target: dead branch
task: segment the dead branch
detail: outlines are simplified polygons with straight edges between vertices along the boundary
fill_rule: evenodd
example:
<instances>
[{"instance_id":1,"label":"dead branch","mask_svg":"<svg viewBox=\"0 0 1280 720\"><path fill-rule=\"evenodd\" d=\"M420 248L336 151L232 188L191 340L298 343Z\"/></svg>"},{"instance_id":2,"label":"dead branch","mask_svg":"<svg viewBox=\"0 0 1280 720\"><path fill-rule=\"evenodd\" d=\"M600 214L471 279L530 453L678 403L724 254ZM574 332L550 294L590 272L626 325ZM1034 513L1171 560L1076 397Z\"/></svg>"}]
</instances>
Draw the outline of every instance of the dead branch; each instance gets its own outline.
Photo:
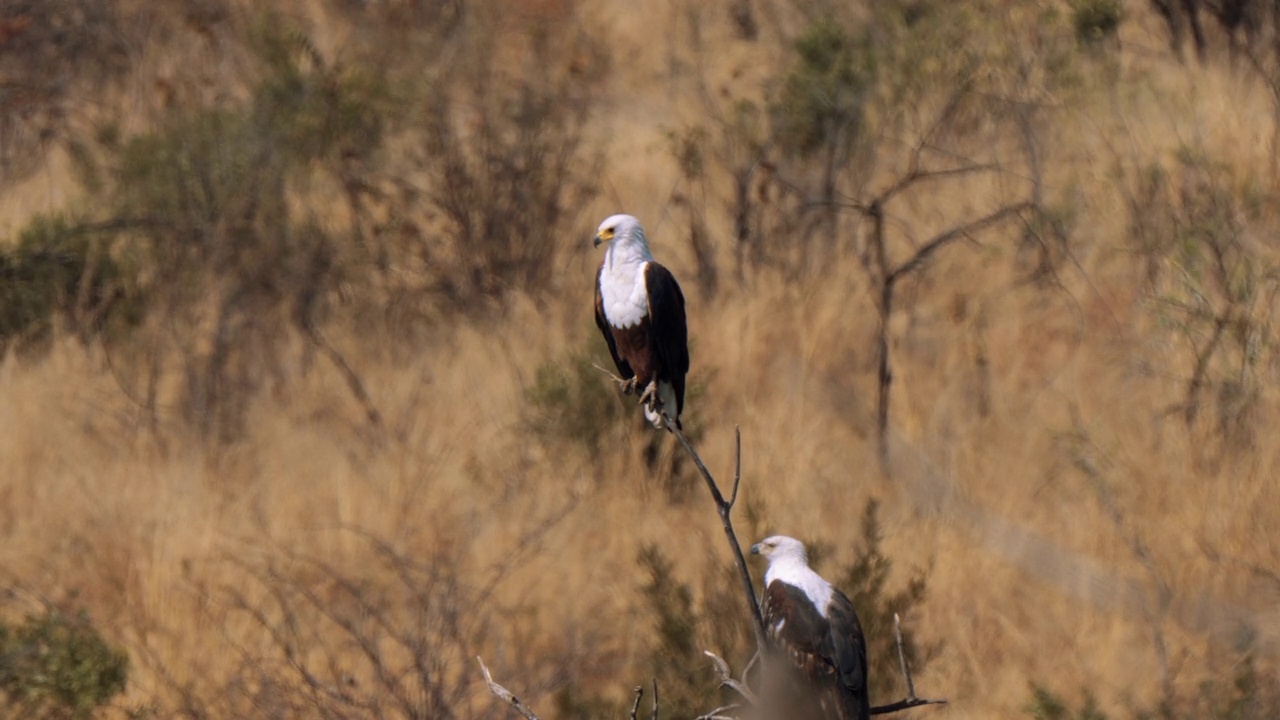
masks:
<instances>
[{"instance_id":1,"label":"dead branch","mask_svg":"<svg viewBox=\"0 0 1280 720\"><path fill-rule=\"evenodd\" d=\"M644 687L638 684L634 689L634 700L629 715L629 720L637 720L638 709L644 693ZM657 720L659 709L659 697L657 681L655 677L652 681L653 700L650 720Z\"/></svg>"},{"instance_id":2,"label":"dead branch","mask_svg":"<svg viewBox=\"0 0 1280 720\"><path fill-rule=\"evenodd\" d=\"M381 427L381 415L358 374L337 348L325 337L317 326L309 320L305 320L301 325L306 338L328 358L342 376L352 394L365 411L366 419L373 428Z\"/></svg>"},{"instance_id":3,"label":"dead branch","mask_svg":"<svg viewBox=\"0 0 1280 720\"><path fill-rule=\"evenodd\" d=\"M939 235L923 245L906 261L887 275L885 283L891 285L921 265L935 252L948 244L993 225L1024 211L1034 209L1034 204L1028 200L1005 206L983 217L955 227Z\"/></svg>"},{"instance_id":4,"label":"dead branch","mask_svg":"<svg viewBox=\"0 0 1280 720\"><path fill-rule=\"evenodd\" d=\"M491 693L508 704L527 720L539 720L538 716L512 693L503 686L494 681L489 670L479 655L476 659L480 666L487 686ZM638 714L638 709L644 694L644 687L638 684L634 689L634 699L628 716L629 720L637 720ZM658 684L656 678L652 681L653 700L650 720L658 720L659 706Z\"/></svg>"},{"instance_id":5,"label":"dead branch","mask_svg":"<svg viewBox=\"0 0 1280 720\"><path fill-rule=\"evenodd\" d=\"M750 573L731 521L730 514L738 495L741 477L741 438L740 429L735 425L735 468L733 489L729 500L725 500L716 482L699 456L680 429L673 427L668 428L688 453L705 481L721 519L723 528L741 578L745 597L753 619L758 651L762 653L767 646L764 622Z\"/></svg>"},{"instance_id":6,"label":"dead branch","mask_svg":"<svg viewBox=\"0 0 1280 720\"><path fill-rule=\"evenodd\" d=\"M715 709L704 715L698 716L695 720L739 720L735 716L722 714L732 710L736 710L742 707L738 704L730 704Z\"/></svg>"},{"instance_id":7,"label":"dead branch","mask_svg":"<svg viewBox=\"0 0 1280 720\"><path fill-rule=\"evenodd\" d=\"M758 654L751 661L744 672L742 682L733 678L727 662L717 655L709 651L704 650L704 654L712 660L719 675L720 687L727 687L736 692L751 704L756 704L757 700L754 694L747 685L745 679L748 672Z\"/></svg>"},{"instance_id":8,"label":"dead branch","mask_svg":"<svg viewBox=\"0 0 1280 720\"><path fill-rule=\"evenodd\" d=\"M905 654L903 636L901 631L900 618L898 613L894 613L894 628L895 638L899 656L901 670L906 682L908 698L915 698L914 684L907 665Z\"/></svg>"},{"instance_id":9,"label":"dead branch","mask_svg":"<svg viewBox=\"0 0 1280 720\"><path fill-rule=\"evenodd\" d=\"M949 701L945 699L939 700L918 698L915 693L914 683L906 661L903 635L901 629L899 616L895 612L894 617L895 622L894 629L901 670L904 677L908 693L904 699L890 704L872 707L869 714L886 714L928 704L945 704Z\"/></svg>"},{"instance_id":10,"label":"dead branch","mask_svg":"<svg viewBox=\"0 0 1280 720\"><path fill-rule=\"evenodd\" d=\"M478 655L477 660L482 671L486 683L490 692L500 699L508 703L527 720L539 720L538 716L507 689L493 680L490 672ZM636 717L633 708L632 720ZM639 703L639 694L635 702Z\"/></svg>"},{"instance_id":11,"label":"dead branch","mask_svg":"<svg viewBox=\"0 0 1280 720\"><path fill-rule=\"evenodd\" d=\"M757 642L757 651L748 663L740 681L734 678L727 662L716 654L704 650L704 654L713 661L720 681L719 687L729 687L751 705L757 704L757 697L745 680L754 664L762 658L768 647L763 619L751 576L731 521L731 511L737 499L741 481L741 429L735 426L735 466L733 486L730 497L726 500L714 478L683 432L678 427L668 426L668 430L675 436L693 461L704 480L713 499L742 580L744 593L753 619ZM907 688L907 695L903 700L869 709L872 714L885 714L928 704L946 704L947 700L922 699L915 695L914 683L905 657L904 642L899 619L895 613L895 632L901 668ZM482 660L477 657L489 689L494 695L508 703L529 720L537 720L536 716L511 693L493 680ZM740 702L719 707L700 717L696 720L738 720L734 716L725 714L743 707ZM643 686L636 686L629 716L630 720L637 720L638 710L644 691ZM651 720L658 719L658 686L655 678L653 684L653 704ZM597 369L619 382L622 380L597 364Z\"/></svg>"},{"instance_id":12,"label":"dead branch","mask_svg":"<svg viewBox=\"0 0 1280 720\"><path fill-rule=\"evenodd\" d=\"M741 429L735 425L735 465L733 487L729 500L725 499L713 477L682 431L676 427L668 426L668 430L675 436L693 461L710 492L718 513L741 579L745 597L753 620L758 652L762 652L767 647L764 623L750 572L731 521L730 514L738 496L741 479ZM611 378L625 391L625 381L598 365L594 367Z\"/></svg>"},{"instance_id":13,"label":"dead branch","mask_svg":"<svg viewBox=\"0 0 1280 720\"><path fill-rule=\"evenodd\" d=\"M636 381L634 377L630 380L624 379L616 375L612 372L596 363L592 363L593 367L601 372L614 381L625 395L632 395L635 391Z\"/></svg>"}]
</instances>

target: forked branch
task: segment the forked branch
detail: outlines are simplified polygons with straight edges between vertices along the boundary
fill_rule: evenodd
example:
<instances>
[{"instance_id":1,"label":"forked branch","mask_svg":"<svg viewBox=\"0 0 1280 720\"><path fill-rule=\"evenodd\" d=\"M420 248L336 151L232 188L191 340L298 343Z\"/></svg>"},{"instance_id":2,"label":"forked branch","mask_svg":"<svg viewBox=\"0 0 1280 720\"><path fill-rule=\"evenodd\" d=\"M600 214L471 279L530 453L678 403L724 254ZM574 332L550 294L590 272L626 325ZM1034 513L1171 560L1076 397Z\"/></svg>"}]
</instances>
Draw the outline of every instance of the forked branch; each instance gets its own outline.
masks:
<instances>
[{"instance_id":1,"label":"forked branch","mask_svg":"<svg viewBox=\"0 0 1280 720\"><path fill-rule=\"evenodd\" d=\"M740 428L735 425L735 467L733 489L729 499L726 501L716 482L695 450L679 428L668 428L689 454L706 483L715 504L741 579L744 593L753 621L753 628L755 632L758 652L764 652L767 647L764 622L749 569L734 530L730 515L737 498L741 479L741 437Z\"/></svg>"},{"instance_id":2,"label":"forked branch","mask_svg":"<svg viewBox=\"0 0 1280 720\"><path fill-rule=\"evenodd\" d=\"M729 688L742 697L746 705L756 705L758 700L746 680L752 665L766 653L768 648L762 614L747 565L731 521L731 512L738 496L741 480L741 430L735 426L735 468L733 486L730 496L726 499L715 480L680 428L668 427L690 456L706 484L714 502L742 581L744 594L753 618L758 650L756 654L748 664L741 680L734 679L727 662L712 652L703 651L714 663L720 680L720 686ZM927 704L945 704L947 700L922 699L915 695L914 683L907 664L899 618L895 613L895 630L901 670L907 687L907 696L900 701L870 708L871 714L887 714ZM537 716L507 689L495 682L481 659L477 657L487 685L491 693L508 703L527 720L538 720ZM745 706L741 703L733 703L714 709L697 720L735 720L729 713ZM637 685L629 717L636 720L644 689ZM656 678L653 682L653 707L651 720L658 720L658 690ZM600 367L605 374L613 375Z\"/></svg>"},{"instance_id":3,"label":"forked branch","mask_svg":"<svg viewBox=\"0 0 1280 720\"><path fill-rule=\"evenodd\" d=\"M715 504L741 579L744 595L752 617L758 651L762 652L766 647L766 640L764 623L751 575L731 521L730 515L737 498L741 480L741 429L735 425L735 465L733 486L730 497L726 500L714 478L683 432L677 426L666 427L677 439L691 458L705 482ZM611 378L625 391L626 381L596 364L597 369Z\"/></svg>"},{"instance_id":4,"label":"forked branch","mask_svg":"<svg viewBox=\"0 0 1280 720\"><path fill-rule=\"evenodd\" d=\"M906 659L903 635L901 629L899 615L894 613L894 629L901 669L907 689L907 694L904 699L890 704L872 707L869 714L887 714L927 704L946 704L948 700L923 699L916 697L914 683Z\"/></svg>"},{"instance_id":5,"label":"forked branch","mask_svg":"<svg viewBox=\"0 0 1280 720\"><path fill-rule=\"evenodd\" d=\"M749 702L754 705L757 701L755 694L751 691L746 682L746 676L752 664L748 662L748 668L744 671L742 680L738 680L733 677L726 661L714 653L704 650L704 654L713 661L720 681L720 687L726 687L732 690Z\"/></svg>"},{"instance_id":6,"label":"forked branch","mask_svg":"<svg viewBox=\"0 0 1280 720\"><path fill-rule=\"evenodd\" d=\"M539 720L538 716L512 693L504 687L493 680L490 672L478 655L477 660L482 671L486 683L491 693L509 704L527 720ZM634 711L631 718L634 720ZM637 696L637 704L639 699Z\"/></svg>"}]
</instances>

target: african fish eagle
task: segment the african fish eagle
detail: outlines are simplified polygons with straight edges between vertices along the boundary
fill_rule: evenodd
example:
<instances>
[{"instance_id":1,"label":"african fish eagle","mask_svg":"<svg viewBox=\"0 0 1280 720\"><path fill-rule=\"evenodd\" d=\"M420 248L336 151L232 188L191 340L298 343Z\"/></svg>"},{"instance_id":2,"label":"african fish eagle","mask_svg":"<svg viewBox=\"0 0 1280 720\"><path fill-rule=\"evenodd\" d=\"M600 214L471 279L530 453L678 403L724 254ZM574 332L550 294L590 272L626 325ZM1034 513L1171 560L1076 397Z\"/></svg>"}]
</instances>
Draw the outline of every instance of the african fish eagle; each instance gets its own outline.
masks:
<instances>
[{"instance_id":1,"label":"african fish eagle","mask_svg":"<svg viewBox=\"0 0 1280 720\"><path fill-rule=\"evenodd\" d=\"M595 317L628 393L640 389L646 417L657 428L673 426L680 429L689 359L684 297L678 284L669 270L654 260L639 222L634 216L620 214L607 217L599 226L593 244L609 243L598 272L595 293Z\"/></svg>"},{"instance_id":2,"label":"african fish eagle","mask_svg":"<svg viewBox=\"0 0 1280 720\"><path fill-rule=\"evenodd\" d=\"M849 598L810 568L804 544L789 536L771 536L752 546L751 552L768 559L762 612L768 638L780 653L780 659L792 668L802 683L814 692L805 694L815 703L810 711L814 716L842 720L867 720L870 716L865 640L858 619Z\"/></svg>"}]
</instances>

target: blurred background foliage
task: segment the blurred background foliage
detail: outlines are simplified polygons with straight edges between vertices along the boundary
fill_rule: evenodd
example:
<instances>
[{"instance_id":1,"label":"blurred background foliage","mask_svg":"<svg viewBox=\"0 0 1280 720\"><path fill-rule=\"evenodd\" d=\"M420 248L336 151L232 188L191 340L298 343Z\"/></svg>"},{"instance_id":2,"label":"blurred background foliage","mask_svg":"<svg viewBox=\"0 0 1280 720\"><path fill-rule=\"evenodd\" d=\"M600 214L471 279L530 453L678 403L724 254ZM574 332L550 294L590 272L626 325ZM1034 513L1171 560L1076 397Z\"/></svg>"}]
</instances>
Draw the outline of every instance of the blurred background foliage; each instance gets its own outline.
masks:
<instances>
[{"instance_id":1,"label":"blurred background foliage","mask_svg":"<svg viewBox=\"0 0 1280 720\"><path fill-rule=\"evenodd\" d=\"M693 469L596 368L612 366L585 312L594 262L586 241L603 210L645 213L659 255L681 271L695 331L686 433L723 452L733 422L753 423L760 490L745 490L739 537L788 531L809 542L815 565L854 599L869 639L874 701L901 696L891 618L908 620L907 659L936 695L961 694L974 716L1013 708L1035 719L1275 717L1275 655L1252 607L1274 599L1272 519L1213 520L1173 537L1167 508L1239 486L1253 514L1269 507L1280 350L1276 325L1280 11L1274 3L1098 0L670 3L654 12L671 34L637 32L636 7L604 0L183 1L15 0L0 4L0 175L8 237L0 247L0 338L10 390L12 479L0 486L0 531L42 548L11 557L53 597L99 583L84 612L14 611L0 629L2 709L20 717L499 717L470 664L482 650L508 686L564 717L623 716L633 684L656 677L666 715L695 716L727 701L702 651L714 650L740 671L751 657L749 621ZM1076 608L1075 574L1054 588L1017 584L1005 616L965 594L969 566L1013 534L982 508L1030 495L1011 515L1049 533L1091 517L1074 553L1111 566L1132 591L1113 603L1138 617L1111 641L1146 659L1130 689L1089 687L1089 657L1069 656L1079 673L984 683L983 662L1004 663L1003 635L1049 594ZM893 355L895 443L912 434L939 465L975 469L962 488L939 491L931 472L874 471L864 399L874 395L878 352ZM1141 416L1080 418L1079 383L1042 369L1062 346L1119 375L1096 394L1129 397ZM1176 82L1238 94L1249 121L1204 119ZM989 470L1024 445L1037 485ZM1163 148L1128 124L1134 115L1176 125ZM172 525L229 517L246 525L185 533ZM968 523L989 532L973 553L953 536ZM1041 661L1046 641L1020 636L1023 658ZM1231 603L1204 603L1197 583L1230 593ZM790 529L769 518L804 512L813 517ZM1149 479L1174 465L1194 477ZM1240 531L1216 545L1214 522Z\"/></svg>"}]
</instances>

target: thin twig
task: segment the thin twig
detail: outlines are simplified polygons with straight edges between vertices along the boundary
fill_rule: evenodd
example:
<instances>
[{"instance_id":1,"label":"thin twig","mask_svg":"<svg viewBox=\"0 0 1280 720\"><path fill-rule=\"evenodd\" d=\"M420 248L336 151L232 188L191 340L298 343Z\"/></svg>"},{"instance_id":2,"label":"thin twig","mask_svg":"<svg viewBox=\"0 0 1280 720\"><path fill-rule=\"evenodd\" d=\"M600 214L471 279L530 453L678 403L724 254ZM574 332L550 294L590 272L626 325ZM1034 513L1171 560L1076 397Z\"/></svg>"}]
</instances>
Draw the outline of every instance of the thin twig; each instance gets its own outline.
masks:
<instances>
[{"instance_id":1,"label":"thin twig","mask_svg":"<svg viewBox=\"0 0 1280 720\"><path fill-rule=\"evenodd\" d=\"M628 380L622 378L611 371L595 363L592 363L593 367L601 372L613 380L625 394L631 394L631 391L627 389L628 387Z\"/></svg>"},{"instance_id":2,"label":"thin twig","mask_svg":"<svg viewBox=\"0 0 1280 720\"><path fill-rule=\"evenodd\" d=\"M945 699L939 700L914 698L916 699L906 699L885 705L871 707L868 714L875 715L892 713L924 705L935 704L946 704L949 702Z\"/></svg>"},{"instance_id":3,"label":"thin twig","mask_svg":"<svg viewBox=\"0 0 1280 720\"><path fill-rule=\"evenodd\" d=\"M751 670L757 662L761 660L761 654L758 649L753 655L744 668L742 672L742 678L741 682L745 685Z\"/></svg>"},{"instance_id":4,"label":"thin twig","mask_svg":"<svg viewBox=\"0 0 1280 720\"><path fill-rule=\"evenodd\" d=\"M894 629L901 670L906 682L907 688L907 700L915 699L915 693L913 681L908 668L905 654L903 637L900 624L900 618L898 613L894 613Z\"/></svg>"},{"instance_id":5,"label":"thin twig","mask_svg":"<svg viewBox=\"0 0 1280 720\"><path fill-rule=\"evenodd\" d=\"M907 688L907 696L902 700L888 704L870 708L870 715L891 713L923 705L934 704L947 704L947 700L922 699L916 697L912 678L906 661L903 636L900 625L900 618L896 612L894 616L895 623L894 628L901 669Z\"/></svg>"},{"instance_id":6,"label":"thin twig","mask_svg":"<svg viewBox=\"0 0 1280 720\"><path fill-rule=\"evenodd\" d=\"M892 285L928 260L933 253L950 243L966 237L1017 214L1035 208L1032 203L1025 201L1005 206L985 216L955 227L934 237L923 245L907 260L887 275L884 281L886 285Z\"/></svg>"},{"instance_id":7,"label":"thin twig","mask_svg":"<svg viewBox=\"0 0 1280 720\"><path fill-rule=\"evenodd\" d=\"M712 475L679 427L672 423L667 423L666 427L678 440L692 459L699 472L704 479L716 506L743 584L744 591L754 622L758 650L763 650L766 646L764 623L748 566L730 519L730 513L737 499L741 478L741 435L739 426L735 426L735 463L733 491L730 500L726 501ZM622 387L626 382L608 370L593 363L595 368L612 378Z\"/></svg>"},{"instance_id":8,"label":"thin twig","mask_svg":"<svg viewBox=\"0 0 1280 720\"><path fill-rule=\"evenodd\" d=\"M482 670L488 688L492 694L508 703L527 720L539 720L537 715L508 690L494 681L489 670L478 655L477 660Z\"/></svg>"},{"instance_id":9,"label":"thin twig","mask_svg":"<svg viewBox=\"0 0 1280 720\"><path fill-rule=\"evenodd\" d=\"M637 713L644 691L643 686L637 685L634 689L634 699L629 716L630 720L637 720Z\"/></svg>"},{"instance_id":10,"label":"thin twig","mask_svg":"<svg viewBox=\"0 0 1280 720\"><path fill-rule=\"evenodd\" d=\"M728 687L753 705L757 704L757 700L753 692L746 686L745 682L741 682L733 678L727 662L717 655L709 651L704 650L704 654L712 660L719 676L720 687Z\"/></svg>"},{"instance_id":11,"label":"thin twig","mask_svg":"<svg viewBox=\"0 0 1280 720\"><path fill-rule=\"evenodd\" d=\"M741 478L741 446L740 429L735 425L735 468L733 489L728 504L731 509L736 504Z\"/></svg>"},{"instance_id":12,"label":"thin twig","mask_svg":"<svg viewBox=\"0 0 1280 720\"><path fill-rule=\"evenodd\" d=\"M699 716L695 720L739 720L734 716L721 714L727 711L736 710L742 707L738 704L730 704L715 709L707 714Z\"/></svg>"},{"instance_id":13,"label":"thin twig","mask_svg":"<svg viewBox=\"0 0 1280 720\"><path fill-rule=\"evenodd\" d=\"M655 676L652 680L652 685L653 697L651 717L650 720L658 720L659 708L659 699L658 684Z\"/></svg>"}]
</instances>

